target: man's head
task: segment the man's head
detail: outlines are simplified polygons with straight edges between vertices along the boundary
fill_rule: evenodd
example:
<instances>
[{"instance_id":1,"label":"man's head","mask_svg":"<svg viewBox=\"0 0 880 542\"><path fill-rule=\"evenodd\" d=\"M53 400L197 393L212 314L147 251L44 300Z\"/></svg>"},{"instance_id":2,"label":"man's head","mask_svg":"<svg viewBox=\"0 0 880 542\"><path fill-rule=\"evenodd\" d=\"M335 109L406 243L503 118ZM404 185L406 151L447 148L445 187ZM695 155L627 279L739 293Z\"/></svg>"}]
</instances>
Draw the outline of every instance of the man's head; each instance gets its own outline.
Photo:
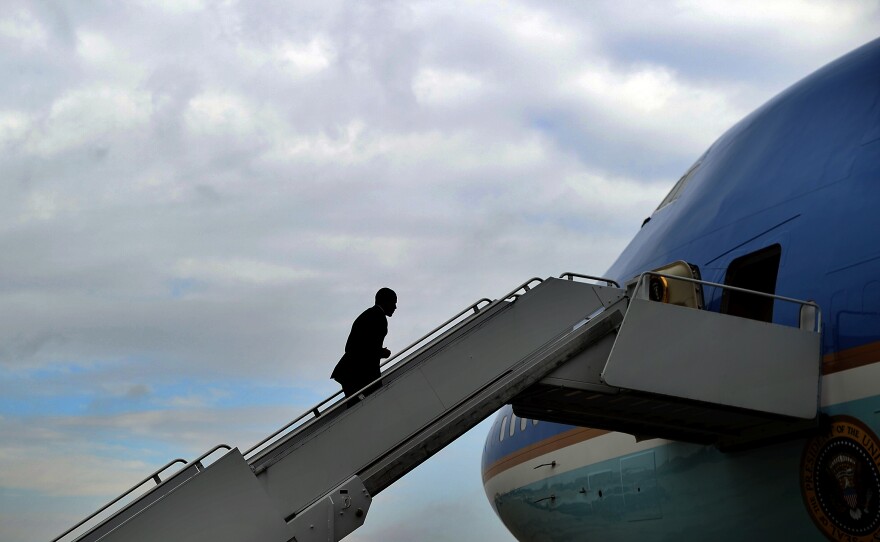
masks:
<instances>
[{"instance_id":1,"label":"man's head","mask_svg":"<svg viewBox=\"0 0 880 542\"><path fill-rule=\"evenodd\" d=\"M376 294L375 299L376 305L382 308L386 316L392 316L397 306L397 296L395 292L389 288L381 288Z\"/></svg>"}]
</instances>

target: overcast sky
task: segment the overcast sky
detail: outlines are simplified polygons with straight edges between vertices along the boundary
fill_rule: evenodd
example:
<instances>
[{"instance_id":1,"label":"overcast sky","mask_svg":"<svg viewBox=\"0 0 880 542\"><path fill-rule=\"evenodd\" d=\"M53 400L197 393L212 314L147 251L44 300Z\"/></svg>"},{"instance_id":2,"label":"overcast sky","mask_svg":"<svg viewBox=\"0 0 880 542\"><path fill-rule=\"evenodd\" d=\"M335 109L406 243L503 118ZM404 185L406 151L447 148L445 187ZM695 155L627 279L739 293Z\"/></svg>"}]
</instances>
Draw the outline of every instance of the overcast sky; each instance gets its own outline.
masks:
<instances>
[{"instance_id":1,"label":"overcast sky","mask_svg":"<svg viewBox=\"0 0 880 542\"><path fill-rule=\"evenodd\" d=\"M476 2L159 0L47 2L3 0L0 12L0 464L0 541L47 541L171 458L192 458L221 441L244 449L338 388L327 376L340 356L351 322L383 285L395 288L400 298L385 345L395 352L475 299L500 296L527 278L573 271L601 275L682 173L727 127L800 78L879 34L879 1L498 1ZM354 541L511 541L483 495L479 470L485 423L379 496Z\"/></svg>"}]
</instances>

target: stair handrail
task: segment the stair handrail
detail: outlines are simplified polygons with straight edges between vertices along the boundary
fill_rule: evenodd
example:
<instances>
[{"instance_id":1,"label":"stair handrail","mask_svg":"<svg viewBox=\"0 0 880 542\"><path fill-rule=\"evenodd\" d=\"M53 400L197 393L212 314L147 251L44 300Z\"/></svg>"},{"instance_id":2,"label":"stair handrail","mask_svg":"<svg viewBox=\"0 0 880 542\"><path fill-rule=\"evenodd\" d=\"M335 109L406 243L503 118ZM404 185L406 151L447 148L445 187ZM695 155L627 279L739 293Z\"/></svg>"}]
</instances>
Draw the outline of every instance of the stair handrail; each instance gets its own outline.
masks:
<instances>
[{"instance_id":1,"label":"stair handrail","mask_svg":"<svg viewBox=\"0 0 880 542\"><path fill-rule=\"evenodd\" d=\"M400 357L403 353L408 351L442 329L447 325L469 312L473 310L475 315L492 304L492 300L485 298L481 298L467 307L445 322L386 360L386 361L380 364L380 368L391 361ZM344 392L339 390L332 395L307 410L303 414L291 421L244 452L243 456L247 456L310 415L314 415L315 419L322 414L320 408L333 401ZM355 397L365 389L372 385L375 382L371 382L352 396ZM386 375L382 375L377 381L382 379ZM487 303L490 305L480 306L483 303Z\"/></svg>"},{"instance_id":2,"label":"stair handrail","mask_svg":"<svg viewBox=\"0 0 880 542\"><path fill-rule=\"evenodd\" d=\"M232 450L232 447L226 444L219 444L214 447L210 449L197 458L189 462L186 466L195 465L200 470L204 468L200 462L218 450L223 449L230 451Z\"/></svg>"},{"instance_id":3,"label":"stair handrail","mask_svg":"<svg viewBox=\"0 0 880 542\"><path fill-rule=\"evenodd\" d=\"M142 485L151 479L157 483L157 487L172 477L177 475L188 467L195 465L200 472L204 467L200 464L205 458L222 448L228 450L232 450L231 446L224 444L219 444L188 463L185 459L179 458L171 461L162 467L158 469L138 483L98 510L51 541L52 542L57 542L125 497ZM184 463L185 465L171 476L163 481L159 476L164 470L178 463Z\"/></svg>"},{"instance_id":4,"label":"stair handrail","mask_svg":"<svg viewBox=\"0 0 880 542\"><path fill-rule=\"evenodd\" d=\"M483 298L473 303L442 324L380 364L380 368L409 351L448 325L468 312L472 311L476 314L509 299L518 297L518 292L522 289L526 292L532 288L532 283L536 282L541 283L543 279L536 277L532 277L501 297L493 301L487 298ZM329 397L325 399L256 444L244 452L242 456L246 457L283 433L302 420L311 415L317 418L323 414L334 410L349 400L353 400L366 390L396 370L403 365L397 365L375 380L370 382L344 401L339 402L321 413L320 408L336 399L343 391L339 390ZM483 302L489 304L480 307Z\"/></svg>"},{"instance_id":5,"label":"stair handrail","mask_svg":"<svg viewBox=\"0 0 880 542\"><path fill-rule=\"evenodd\" d=\"M536 277L532 277L515 288L503 296L493 301L485 297L476 303L487 301L490 303L474 311L475 314L486 309L495 307L500 303L506 301L514 302L519 296L524 294L530 290L533 282L542 283L543 279ZM380 365L380 367L386 364L395 358L401 356L404 352L421 343L439 331L469 310L466 310L449 320L406 348L390 358ZM352 396L356 396L395 371L404 365L396 365L388 370L378 378L365 386ZM522 289L523 293L518 293Z\"/></svg>"},{"instance_id":6,"label":"stair handrail","mask_svg":"<svg viewBox=\"0 0 880 542\"><path fill-rule=\"evenodd\" d=\"M573 280L575 278L580 278L602 282L620 288L619 283L611 279L583 274L570 272L565 272L560 275L560 278L569 280Z\"/></svg>"},{"instance_id":7,"label":"stair handrail","mask_svg":"<svg viewBox=\"0 0 880 542\"><path fill-rule=\"evenodd\" d=\"M421 343L459 318L469 311L473 310L475 314L490 307L495 305L500 301L504 301L516 296L521 289L527 291L532 288L531 284L536 281L540 283L544 279L537 277L533 277L512 290L504 296L493 301L487 298L482 298L469 306L442 324L441 324L383 362L380 363L380 368L388 364ZM364 389L375 383L375 381L363 387ZM482 303L489 303L482 307L477 307ZM387 375L383 375L381 378Z\"/></svg>"},{"instance_id":8,"label":"stair handrail","mask_svg":"<svg viewBox=\"0 0 880 542\"><path fill-rule=\"evenodd\" d=\"M159 475L164 471L173 465L180 463L188 464L186 460L181 458L177 458L169 462L152 473L108 503L63 533L52 540L51 542L57 542L121 500L150 480L155 481L158 487L162 482Z\"/></svg>"},{"instance_id":9,"label":"stair handrail","mask_svg":"<svg viewBox=\"0 0 880 542\"><path fill-rule=\"evenodd\" d=\"M503 296L493 301L484 298L477 303L484 301L489 301L489 304L478 310L484 310L496 306L500 303L508 300L512 303L520 296L528 292L532 287L533 282L543 283L543 279L536 277L532 277L515 288ZM404 365L396 365L387 371L378 378L363 387L339 404L344 404L352 400L369 388L397 370ZM463 312L445 323L406 348L393 357L388 359L384 364L380 364L380 367L395 358L400 356L405 351L420 343L450 323L456 318L463 314ZM339 405L334 405L329 411L335 408ZM519 293L521 289L523 292ZM466 309L465 312L470 309Z\"/></svg>"},{"instance_id":10,"label":"stair handrail","mask_svg":"<svg viewBox=\"0 0 880 542\"><path fill-rule=\"evenodd\" d=\"M497 303L501 301L505 301L509 299L514 298L514 299L527 292L534 286L530 286L533 282L542 283L544 279L537 277L532 277L515 288L508 293L504 296L499 298L493 303ZM516 293L520 291L520 290L524 290L523 294Z\"/></svg>"},{"instance_id":11,"label":"stair handrail","mask_svg":"<svg viewBox=\"0 0 880 542\"><path fill-rule=\"evenodd\" d=\"M486 298L483 298L473 303L452 317L409 345L380 363L380 368L399 358L404 353L409 351L414 347L444 328L451 323L472 310L476 315L481 310L489 306L480 307L481 302L491 304L492 300Z\"/></svg>"},{"instance_id":12,"label":"stair handrail","mask_svg":"<svg viewBox=\"0 0 880 542\"><path fill-rule=\"evenodd\" d=\"M643 290L646 277L655 276L673 280L677 280L729 290L773 299L800 305L802 309L805 307L811 307L815 312L815 327L812 331L821 330L821 310L816 302L808 300L807 301L738 287L685 277L649 271L640 274L633 291L634 295L638 295Z\"/></svg>"},{"instance_id":13,"label":"stair handrail","mask_svg":"<svg viewBox=\"0 0 880 542\"><path fill-rule=\"evenodd\" d=\"M489 300L489 304L475 311L475 315L480 310L484 310L496 306L500 303L506 301L514 302L520 295L524 295L533 287L532 283L537 281L540 284L544 280L538 277L532 277L515 288L503 296L493 301L486 298L481 299L478 303ZM398 364L388 370L378 378L364 386L345 400L338 404L344 404L352 400L368 389L406 364ZM439 331L444 327L460 316L469 309L466 310L449 320L403 350L380 365L380 368L395 358L400 356L406 351L419 344ZM335 408L339 405L334 405L330 410ZM523 292L519 293L521 289Z\"/></svg>"},{"instance_id":14,"label":"stair handrail","mask_svg":"<svg viewBox=\"0 0 880 542\"><path fill-rule=\"evenodd\" d=\"M532 288L531 284L534 282L542 283L543 279L536 277L532 277L515 288L503 296L493 301L487 298L483 298L473 304L431 331L399 352L380 364L381 368L430 337L469 311L474 309L474 314L491 307L493 307L502 301L517 297L522 294L516 293L521 290L528 291ZM357 392L359 393L389 374L386 373ZM488 304L477 309L476 306L486 301Z\"/></svg>"},{"instance_id":15,"label":"stair handrail","mask_svg":"<svg viewBox=\"0 0 880 542\"><path fill-rule=\"evenodd\" d=\"M203 469L202 462L205 458L222 448L232 451L232 447L227 444L219 444L188 463L186 459L179 458L169 462L130 488L121 495L104 505L104 507L94 512L89 516L61 534L50 542L57 542L74 531L99 514L112 506L128 495L133 491L143 485L150 479L157 483L154 489L181 473L188 467L195 465L196 469L200 471ZM159 476L163 471L172 465L176 465L178 463L182 463L185 465L172 475L163 481Z\"/></svg>"}]
</instances>

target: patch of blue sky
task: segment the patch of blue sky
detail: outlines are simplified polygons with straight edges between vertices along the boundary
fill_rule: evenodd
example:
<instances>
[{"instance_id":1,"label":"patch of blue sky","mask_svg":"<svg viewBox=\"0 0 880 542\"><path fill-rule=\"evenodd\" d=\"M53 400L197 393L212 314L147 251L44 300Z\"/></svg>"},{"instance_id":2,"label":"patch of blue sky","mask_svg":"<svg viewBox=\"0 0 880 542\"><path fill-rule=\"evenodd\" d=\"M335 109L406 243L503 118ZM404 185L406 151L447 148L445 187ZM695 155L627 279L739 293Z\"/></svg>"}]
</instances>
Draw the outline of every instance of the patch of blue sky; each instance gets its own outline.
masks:
<instances>
[{"instance_id":1,"label":"patch of blue sky","mask_svg":"<svg viewBox=\"0 0 880 542\"><path fill-rule=\"evenodd\" d=\"M35 397L17 397L4 393L0 398L0 415L26 417L53 415L66 416L81 415L88 411L90 402L90 397L79 395ZM0 385L0 390L4 389Z\"/></svg>"},{"instance_id":2,"label":"patch of blue sky","mask_svg":"<svg viewBox=\"0 0 880 542\"><path fill-rule=\"evenodd\" d=\"M238 408L246 406L266 406L315 403L325 398L311 389L285 385L243 383L237 380L198 379L194 378L173 379L152 375L140 375L138 371L128 371L144 366L143 360L132 359L82 364L63 362L37 368L17 369L0 366L0 415L30 416L51 415L110 415L145 411L203 407ZM130 372L134 378L126 377Z\"/></svg>"},{"instance_id":3,"label":"patch of blue sky","mask_svg":"<svg viewBox=\"0 0 880 542\"><path fill-rule=\"evenodd\" d=\"M0 415L30 416L41 415L76 415L87 411L90 400L88 392L74 385L65 387L63 381L71 378L72 375L85 374L87 369L74 365L61 365L23 371L0 367Z\"/></svg>"},{"instance_id":4,"label":"patch of blue sky","mask_svg":"<svg viewBox=\"0 0 880 542\"><path fill-rule=\"evenodd\" d=\"M59 378L64 378L86 374L95 370L100 363L81 363L60 361L58 362L37 367L16 368L0 365L0 382L15 378L26 378L34 380L41 380Z\"/></svg>"},{"instance_id":5,"label":"patch of blue sky","mask_svg":"<svg viewBox=\"0 0 880 542\"><path fill-rule=\"evenodd\" d=\"M546 116L536 116L531 119L531 127L540 132L551 134L558 130L559 121L552 115L548 115Z\"/></svg>"},{"instance_id":6,"label":"patch of blue sky","mask_svg":"<svg viewBox=\"0 0 880 542\"><path fill-rule=\"evenodd\" d=\"M602 171L612 176L654 178L677 178L695 158L692 152L683 150L680 154L661 147L656 147L655 142L644 139L644 135L637 132L627 133L614 133L608 129L616 121L589 119L582 115L572 115L570 111L548 109L534 112L528 120L529 126L554 142L558 147L575 156L592 170ZM670 133L668 137L674 137L676 133Z\"/></svg>"},{"instance_id":7,"label":"patch of blue sky","mask_svg":"<svg viewBox=\"0 0 880 542\"><path fill-rule=\"evenodd\" d=\"M146 438L125 433L120 433L119 428L109 431L105 439L102 435L100 446L90 451L93 456L113 460L123 459L142 462L149 466L144 471L145 476L151 466L154 470L174 459L180 458L188 461L193 458L187 456L188 450L182 450L179 444L167 442L157 438ZM170 467L166 474L175 472L178 467ZM167 476L163 475L163 479Z\"/></svg>"},{"instance_id":8,"label":"patch of blue sky","mask_svg":"<svg viewBox=\"0 0 880 542\"><path fill-rule=\"evenodd\" d=\"M204 282L196 279L188 278L176 278L168 281L167 285L170 297L174 299L179 299L184 297L189 294L198 292L204 290L206 286Z\"/></svg>"},{"instance_id":9,"label":"patch of blue sky","mask_svg":"<svg viewBox=\"0 0 880 542\"><path fill-rule=\"evenodd\" d=\"M662 66L673 71L679 76L702 81L712 81L714 85L738 83L744 80L771 79L777 75L778 64L766 61L766 49L758 47L751 48L743 47L741 40L719 39L705 41L701 47L694 47L692 39L688 36L666 35L654 38L642 35L626 35L622 36L611 36L606 51L615 62L639 67L647 65Z\"/></svg>"},{"instance_id":10,"label":"patch of blue sky","mask_svg":"<svg viewBox=\"0 0 880 542\"><path fill-rule=\"evenodd\" d=\"M187 379L156 386L150 391L150 400L156 406L172 409L189 405L194 407L231 408L277 406L305 403L310 404L318 402L324 398L310 389L279 385L243 384L239 381L227 380L223 381L211 380L200 381Z\"/></svg>"}]
</instances>

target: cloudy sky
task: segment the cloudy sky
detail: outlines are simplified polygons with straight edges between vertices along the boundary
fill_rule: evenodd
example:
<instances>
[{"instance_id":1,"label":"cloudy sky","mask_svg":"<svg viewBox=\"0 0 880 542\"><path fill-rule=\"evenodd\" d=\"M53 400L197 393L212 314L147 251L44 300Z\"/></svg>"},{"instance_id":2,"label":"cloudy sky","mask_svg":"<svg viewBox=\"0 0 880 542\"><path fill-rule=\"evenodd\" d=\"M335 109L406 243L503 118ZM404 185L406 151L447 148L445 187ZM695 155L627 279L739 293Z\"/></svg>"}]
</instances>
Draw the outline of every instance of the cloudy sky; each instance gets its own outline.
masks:
<instances>
[{"instance_id":1,"label":"cloudy sky","mask_svg":"<svg viewBox=\"0 0 880 542\"><path fill-rule=\"evenodd\" d=\"M338 388L328 377L343 348L350 323L382 285L398 290L399 303L386 344L394 352L475 299L499 296L531 276L603 272L683 171L730 125L802 76L879 35L879 0L779 1L399 1L73 0L64 2L3 0L0 15L0 457L0 541L46 541L171 458L192 458L221 441L244 449ZM355 541L511 541L484 497L478 471L485 423L379 496Z\"/></svg>"}]
</instances>

